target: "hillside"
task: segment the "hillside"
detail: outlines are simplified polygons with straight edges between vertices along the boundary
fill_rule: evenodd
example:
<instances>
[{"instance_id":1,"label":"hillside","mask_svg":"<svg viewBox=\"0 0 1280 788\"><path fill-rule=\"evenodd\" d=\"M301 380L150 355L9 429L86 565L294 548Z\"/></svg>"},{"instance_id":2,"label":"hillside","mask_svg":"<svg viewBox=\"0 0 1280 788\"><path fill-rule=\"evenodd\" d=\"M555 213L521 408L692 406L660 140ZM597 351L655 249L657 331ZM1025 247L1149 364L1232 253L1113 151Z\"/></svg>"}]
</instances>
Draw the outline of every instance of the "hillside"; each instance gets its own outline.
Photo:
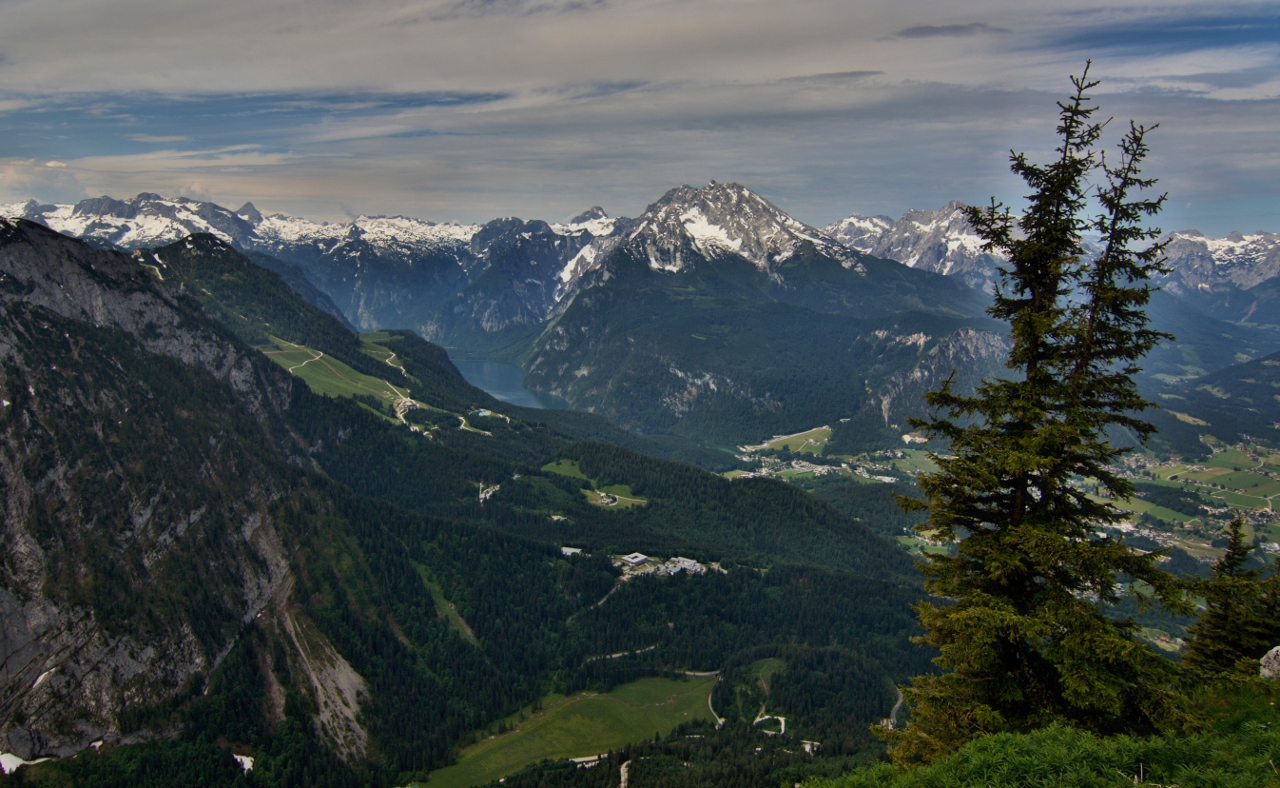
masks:
<instances>
[{"instance_id":1,"label":"hillside","mask_svg":"<svg viewBox=\"0 0 1280 788\"><path fill-rule=\"evenodd\" d=\"M254 758L254 784L400 785L448 763L477 732L553 690L605 687L670 670L714 670L738 653L773 643L840 644L885 661L860 681L887 682L926 668L928 655L910 644L910 602L919 596L907 557L865 527L791 487L765 481L735 482L607 445L586 443L502 409L450 371L442 351L406 333L344 338L338 323L215 239L196 237L142 258L91 248L27 222L0 224L0 296L5 299L3 453L8 505L5 569L6 632L27 633L7 640L3 751L28 761L58 757L18 773L106 785L145 785L177 775L202 784L231 784L242 775L232 755ZM307 375L293 374L244 342L276 331L329 347L334 355L400 382L417 405L392 409L375 397L317 396ZM703 574L646 575L622 584L608 555L639 550L700 561ZM616 510L592 490L629 492L642 504ZM575 462L582 479L542 468ZM638 653L626 659L591 659L619 652ZM570 538L585 554L561 553Z\"/></svg>"}]
</instances>

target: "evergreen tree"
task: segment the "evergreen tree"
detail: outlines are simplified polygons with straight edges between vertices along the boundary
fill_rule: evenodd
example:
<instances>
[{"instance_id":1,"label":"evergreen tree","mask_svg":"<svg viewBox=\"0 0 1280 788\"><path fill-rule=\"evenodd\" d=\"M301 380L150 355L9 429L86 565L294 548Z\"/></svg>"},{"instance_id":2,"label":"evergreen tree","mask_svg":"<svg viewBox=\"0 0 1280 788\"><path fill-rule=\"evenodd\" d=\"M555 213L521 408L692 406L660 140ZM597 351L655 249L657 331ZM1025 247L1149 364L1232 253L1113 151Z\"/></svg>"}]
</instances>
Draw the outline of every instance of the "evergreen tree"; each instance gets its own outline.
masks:
<instances>
[{"instance_id":1,"label":"evergreen tree","mask_svg":"<svg viewBox=\"0 0 1280 788\"><path fill-rule=\"evenodd\" d=\"M935 415L913 424L949 445L949 454L934 456L938 471L919 480L925 500L904 503L928 514L917 530L956 545L954 555L930 556L922 566L933 601L916 606L925 634L918 640L937 648L942 675L917 677L906 693L912 716L906 728L888 733L898 763L933 759L986 732L1027 730L1057 722L1102 732L1148 731L1181 714L1182 698L1173 690L1174 666L1135 640L1137 624L1107 614L1123 594L1120 577L1143 581L1160 601L1179 606L1177 584L1157 567L1156 558L1099 533L1099 527L1125 519L1111 501L1130 496L1133 485L1111 468L1127 448L1110 445L1107 432L1121 426L1144 439L1154 428L1134 415L1148 406L1132 381L1139 359L1165 336L1147 327L1148 278L1162 269L1160 244L1129 248L1158 236L1140 223L1158 211L1165 198L1137 199L1133 196L1155 182L1141 177L1147 128L1131 123L1113 163L1095 151L1105 124L1094 121L1087 67L1060 108L1056 160L1041 166L1013 153L1011 167L1032 190L1021 218L996 203L966 213L988 248L1007 257L990 314L1010 324L1010 375L982 383L972 395L961 395L948 383L926 397ZM1091 227L1102 236L1102 253L1090 262L1084 252L1082 234ZM1094 196L1101 212L1091 223L1082 215ZM1097 502L1085 492L1097 483L1111 498Z\"/></svg>"},{"instance_id":2,"label":"evergreen tree","mask_svg":"<svg viewBox=\"0 0 1280 788\"><path fill-rule=\"evenodd\" d=\"M1223 676L1233 672L1256 673L1258 659L1280 641L1280 590L1277 576L1263 578L1263 568L1245 569L1254 547L1245 543L1242 518L1238 515L1228 527L1225 553L1213 564L1211 577L1194 582L1194 590L1205 598L1205 609L1188 631L1187 644L1182 661L1193 679L1205 676Z\"/></svg>"}]
</instances>

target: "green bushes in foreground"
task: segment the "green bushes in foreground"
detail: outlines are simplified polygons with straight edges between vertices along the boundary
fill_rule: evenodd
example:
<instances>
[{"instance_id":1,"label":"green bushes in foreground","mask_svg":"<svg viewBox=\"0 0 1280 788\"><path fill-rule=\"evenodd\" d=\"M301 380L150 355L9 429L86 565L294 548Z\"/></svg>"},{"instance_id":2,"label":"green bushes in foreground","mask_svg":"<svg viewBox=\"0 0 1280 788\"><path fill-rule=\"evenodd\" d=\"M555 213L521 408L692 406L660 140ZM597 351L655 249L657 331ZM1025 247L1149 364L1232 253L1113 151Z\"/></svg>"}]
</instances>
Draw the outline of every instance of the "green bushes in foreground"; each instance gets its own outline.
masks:
<instances>
[{"instance_id":1,"label":"green bushes in foreground","mask_svg":"<svg viewBox=\"0 0 1280 788\"><path fill-rule=\"evenodd\" d=\"M1280 779L1271 763L1280 756L1280 730L1254 729L1231 736L1200 734L1182 737L1104 737L1056 725L1030 734L996 734L974 741L950 757L913 771L896 774L893 765L883 763L828 781L811 781L805 788L943 788L1028 788L1032 786L1176 786L1187 788L1201 786L1255 788L1280 785Z\"/></svg>"},{"instance_id":2,"label":"green bushes in foreground","mask_svg":"<svg viewBox=\"0 0 1280 788\"><path fill-rule=\"evenodd\" d=\"M884 762L829 780L806 781L805 788L1026 788L1043 785L1058 788L1104 788L1139 785L1154 788L1253 788L1280 787L1280 716L1274 704L1280 692L1255 680L1220 689L1199 700L1199 706L1216 720L1212 726L1193 733L1150 737L1102 736L1058 725L1025 734L996 733L970 742L952 755L925 766L902 770Z\"/></svg>"}]
</instances>

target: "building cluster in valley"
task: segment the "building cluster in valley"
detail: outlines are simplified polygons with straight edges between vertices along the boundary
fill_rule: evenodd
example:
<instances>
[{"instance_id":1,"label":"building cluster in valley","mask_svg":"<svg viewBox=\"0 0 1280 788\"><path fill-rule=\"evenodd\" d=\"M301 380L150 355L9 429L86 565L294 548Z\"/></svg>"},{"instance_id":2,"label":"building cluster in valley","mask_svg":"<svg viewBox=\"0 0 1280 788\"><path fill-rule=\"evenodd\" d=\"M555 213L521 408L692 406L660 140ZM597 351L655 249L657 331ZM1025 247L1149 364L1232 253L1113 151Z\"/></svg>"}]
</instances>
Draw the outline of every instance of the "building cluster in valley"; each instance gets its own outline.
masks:
<instances>
[{"instance_id":1,"label":"building cluster in valley","mask_svg":"<svg viewBox=\"0 0 1280 788\"><path fill-rule=\"evenodd\" d=\"M660 576L673 576L682 572L692 575L702 575L710 571L728 573L718 562L702 563L686 557L676 556L665 559L649 556L639 552L634 552L629 554L612 556L612 564L623 571L623 579L641 575L652 574ZM586 555L581 548L563 545L560 549L563 556Z\"/></svg>"}]
</instances>

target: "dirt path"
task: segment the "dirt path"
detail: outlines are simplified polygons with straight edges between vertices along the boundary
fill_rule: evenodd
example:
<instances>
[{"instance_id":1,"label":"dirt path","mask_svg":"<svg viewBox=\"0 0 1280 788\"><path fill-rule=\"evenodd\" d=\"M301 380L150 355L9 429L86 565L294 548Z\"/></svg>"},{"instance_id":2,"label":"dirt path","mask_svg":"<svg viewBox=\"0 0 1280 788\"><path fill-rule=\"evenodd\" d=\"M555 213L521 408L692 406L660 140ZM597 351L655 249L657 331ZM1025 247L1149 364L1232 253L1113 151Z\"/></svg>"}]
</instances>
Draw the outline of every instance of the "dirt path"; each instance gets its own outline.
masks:
<instances>
[{"instance_id":1,"label":"dirt path","mask_svg":"<svg viewBox=\"0 0 1280 788\"><path fill-rule=\"evenodd\" d=\"M896 722L898 714L904 704L904 696L899 688L897 691L897 700L891 711L889 719L889 729L896 729Z\"/></svg>"},{"instance_id":2,"label":"dirt path","mask_svg":"<svg viewBox=\"0 0 1280 788\"><path fill-rule=\"evenodd\" d=\"M313 361L317 361L325 355L321 352L315 351L309 351L314 354L313 357L297 365L288 368L287 371L292 374L295 369L303 367Z\"/></svg>"}]
</instances>

